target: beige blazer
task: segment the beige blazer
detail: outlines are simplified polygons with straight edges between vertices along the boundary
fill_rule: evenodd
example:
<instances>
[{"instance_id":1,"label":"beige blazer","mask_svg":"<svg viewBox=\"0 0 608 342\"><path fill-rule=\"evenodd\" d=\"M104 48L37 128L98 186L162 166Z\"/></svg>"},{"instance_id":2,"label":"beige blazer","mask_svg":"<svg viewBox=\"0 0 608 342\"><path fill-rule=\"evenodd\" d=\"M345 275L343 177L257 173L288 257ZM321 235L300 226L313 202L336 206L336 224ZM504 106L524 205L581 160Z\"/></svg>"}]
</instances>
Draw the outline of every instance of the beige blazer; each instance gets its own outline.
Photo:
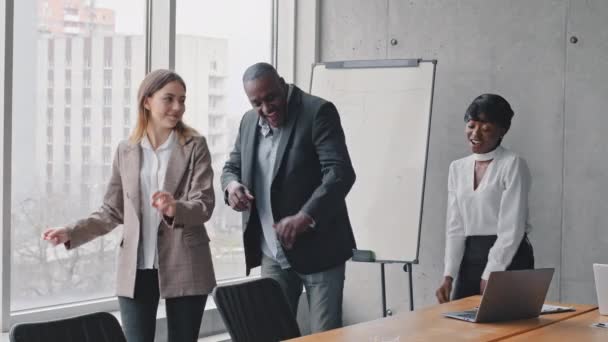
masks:
<instances>
[{"instance_id":1,"label":"beige blazer","mask_svg":"<svg viewBox=\"0 0 608 342\"><path fill-rule=\"evenodd\" d=\"M216 284L209 246L209 240L204 223L210 219L215 203L210 153L204 137L191 137L180 140L170 157L165 178L164 189L172 194L177 201L175 218L171 224L165 221L161 222L158 233L158 268L160 293L162 298L209 294ZM138 246L140 238L141 205L149 205L150 199L141 198L139 178L142 154L141 145L124 141L118 145L113 164L111 178L101 207L88 217L68 226L69 242L65 247L72 249L109 232L119 225L123 224L123 235L118 254L117 275L117 295L133 298L137 266Z\"/></svg>"}]
</instances>

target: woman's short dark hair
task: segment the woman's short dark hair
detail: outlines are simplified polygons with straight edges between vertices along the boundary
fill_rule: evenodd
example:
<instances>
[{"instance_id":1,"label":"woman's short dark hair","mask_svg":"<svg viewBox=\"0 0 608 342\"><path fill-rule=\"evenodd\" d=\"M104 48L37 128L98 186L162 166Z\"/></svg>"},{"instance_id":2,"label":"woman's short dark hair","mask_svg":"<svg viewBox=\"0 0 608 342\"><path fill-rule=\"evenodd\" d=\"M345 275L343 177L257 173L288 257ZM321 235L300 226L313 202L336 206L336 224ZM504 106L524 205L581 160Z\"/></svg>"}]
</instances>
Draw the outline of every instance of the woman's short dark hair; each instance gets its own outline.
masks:
<instances>
[{"instance_id":1,"label":"woman's short dark hair","mask_svg":"<svg viewBox=\"0 0 608 342\"><path fill-rule=\"evenodd\" d=\"M509 130L514 113L509 103L504 98L499 95L493 94L482 94L474 99L473 101L469 106L465 113L464 118L465 123L471 120L494 123L508 131Z\"/></svg>"}]
</instances>

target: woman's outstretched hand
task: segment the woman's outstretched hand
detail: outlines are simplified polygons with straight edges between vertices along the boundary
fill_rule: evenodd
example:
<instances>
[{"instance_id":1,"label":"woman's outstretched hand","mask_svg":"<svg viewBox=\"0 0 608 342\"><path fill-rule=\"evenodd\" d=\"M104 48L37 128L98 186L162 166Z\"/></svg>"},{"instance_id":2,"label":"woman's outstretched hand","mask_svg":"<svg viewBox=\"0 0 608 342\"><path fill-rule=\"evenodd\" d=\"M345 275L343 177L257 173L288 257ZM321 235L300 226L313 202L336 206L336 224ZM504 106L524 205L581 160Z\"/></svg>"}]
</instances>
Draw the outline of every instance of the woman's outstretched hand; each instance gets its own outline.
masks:
<instances>
[{"instance_id":1,"label":"woman's outstretched hand","mask_svg":"<svg viewBox=\"0 0 608 342\"><path fill-rule=\"evenodd\" d=\"M58 227L56 228L48 228L44 231L42 235L42 239L47 241L54 246L65 243L69 241L68 230L64 227Z\"/></svg>"}]
</instances>

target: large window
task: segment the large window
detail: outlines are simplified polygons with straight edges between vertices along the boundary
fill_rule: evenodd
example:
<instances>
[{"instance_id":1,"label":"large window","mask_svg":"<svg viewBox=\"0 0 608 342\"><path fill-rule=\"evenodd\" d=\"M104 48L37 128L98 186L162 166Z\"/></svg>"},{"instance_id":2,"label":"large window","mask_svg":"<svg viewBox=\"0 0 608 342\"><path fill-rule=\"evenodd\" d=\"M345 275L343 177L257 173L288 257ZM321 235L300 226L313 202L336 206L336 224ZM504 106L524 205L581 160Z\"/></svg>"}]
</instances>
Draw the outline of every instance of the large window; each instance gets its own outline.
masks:
<instances>
[{"instance_id":1,"label":"large window","mask_svg":"<svg viewBox=\"0 0 608 342\"><path fill-rule=\"evenodd\" d=\"M211 241L213 260L217 278L221 280L245 276L245 267L242 238L241 216L223 204L219 180L222 168L233 145L241 116L250 106L242 90L241 77L246 67L260 61L271 62L271 52L272 6L270 0L234 0L228 1L206 0L178 0L176 10L175 70L186 80L187 94L185 121L196 128L200 133L207 137L215 174L216 207L213 216L207 226Z\"/></svg>"},{"instance_id":2,"label":"large window","mask_svg":"<svg viewBox=\"0 0 608 342\"><path fill-rule=\"evenodd\" d=\"M3 289L10 287L10 300L3 300L2 313L10 311L12 323L69 315L95 310L111 310L117 306L114 296L116 251L122 228L70 252L61 246L55 248L40 239L42 231L48 227L69 225L100 207L110 172L113 155L118 142L125 139L136 122L137 88L149 65L167 68L175 67L189 86L185 121L207 137L215 171L216 208L208 226L216 275L219 281L245 276L245 266L240 215L223 204L219 180L222 168L233 145L241 116L250 107L243 92L240 79L246 67L256 62L271 60L272 30L272 0L95 0L12 0L14 14L5 22L13 25L13 62L11 91L12 109L11 135L0 135L3 143L11 143L11 156L0 161L12 171L4 174L4 184L10 184L10 205L3 213L5 245L3 260L11 259L10 272L3 270ZM169 37L170 25L176 23L176 37ZM173 46L169 40L175 38L175 51L157 48ZM0 17L4 19L3 6L8 1L0 0ZM146 12L150 15L152 26L145 26ZM6 80L0 65L0 82ZM0 38L4 35L5 24L0 26ZM166 10L175 3L176 12ZM5 92L0 92L0 105L4 99ZM5 51L2 39L0 52ZM9 323L2 321L5 330Z\"/></svg>"},{"instance_id":3,"label":"large window","mask_svg":"<svg viewBox=\"0 0 608 342\"><path fill-rule=\"evenodd\" d=\"M120 229L68 253L63 247L53 248L39 239L45 227L66 225L84 217L100 206L108 174L108 166L115 148L123 136L110 133L112 123L120 133L136 120L127 120L125 108L136 108L133 98L125 96L112 97L111 89L124 89L125 93L137 84L130 79L143 79L145 42L144 37L145 1L103 0L14 0L14 49L11 228L12 235L11 310L15 311L113 296L115 285L115 255Z\"/></svg>"}]
</instances>

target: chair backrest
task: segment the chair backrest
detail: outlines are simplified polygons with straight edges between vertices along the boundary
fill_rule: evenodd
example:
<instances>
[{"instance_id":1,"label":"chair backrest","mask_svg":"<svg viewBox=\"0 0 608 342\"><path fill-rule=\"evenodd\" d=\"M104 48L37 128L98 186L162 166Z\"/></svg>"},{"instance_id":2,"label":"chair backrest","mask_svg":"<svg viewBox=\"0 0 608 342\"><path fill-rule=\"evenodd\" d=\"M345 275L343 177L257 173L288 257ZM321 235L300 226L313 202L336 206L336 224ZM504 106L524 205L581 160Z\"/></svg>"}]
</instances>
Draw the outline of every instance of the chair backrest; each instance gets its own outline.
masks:
<instances>
[{"instance_id":1,"label":"chair backrest","mask_svg":"<svg viewBox=\"0 0 608 342\"><path fill-rule=\"evenodd\" d=\"M234 342L278 341L301 336L296 320L290 309L286 298L279 285L275 280L268 278L262 278L241 283L216 287L213 292L213 296L219 311Z\"/></svg>"},{"instance_id":2,"label":"chair backrest","mask_svg":"<svg viewBox=\"0 0 608 342\"><path fill-rule=\"evenodd\" d=\"M10 331L10 342L38 342L49 341L72 342L127 342L119 322L112 314L105 312L99 312L97 313L89 314L70 318L46 322L26 323L17 324L12 327Z\"/></svg>"}]
</instances>

